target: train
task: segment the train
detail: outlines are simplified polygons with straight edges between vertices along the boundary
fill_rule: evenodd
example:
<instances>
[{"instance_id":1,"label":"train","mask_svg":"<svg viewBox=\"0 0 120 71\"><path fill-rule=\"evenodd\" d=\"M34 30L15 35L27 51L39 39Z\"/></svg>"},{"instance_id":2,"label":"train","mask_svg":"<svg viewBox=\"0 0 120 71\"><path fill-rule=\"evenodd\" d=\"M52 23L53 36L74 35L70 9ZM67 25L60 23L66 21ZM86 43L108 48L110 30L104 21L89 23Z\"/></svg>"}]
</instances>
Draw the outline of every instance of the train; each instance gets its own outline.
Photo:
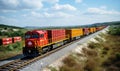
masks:
<instances>
[{"instance_id":1,"label":"train","mask_svg":"<svg viewBox=\"0 0 120 71\"><path fill-rule=\"evenodd\" d=\"M37 30L27 31L25 34L25 46L23 48L23 55L26 57L33 57L43 54L52 50L56 48L60 48L58 47L61 46L71 42L79 39L83 37L84 36L86 36L90 34L94 33L100 30L101 30L107 26L99 26L97 27L88 27L90 28L86 27L84 28L80 28L64 29L59 29L43 30Z\"/></svg>"},{"instance_id":2,"label":"train","mask_svg":"<svg viewBox=\"0 0 120 71\"><path fill-rule=\"evenodd\" d=\"M14 36L16 37L12 37L0 38L0 45L6 45L18 42L22 40L22 37L20 36Z\"/></svg>"}]
</instances>

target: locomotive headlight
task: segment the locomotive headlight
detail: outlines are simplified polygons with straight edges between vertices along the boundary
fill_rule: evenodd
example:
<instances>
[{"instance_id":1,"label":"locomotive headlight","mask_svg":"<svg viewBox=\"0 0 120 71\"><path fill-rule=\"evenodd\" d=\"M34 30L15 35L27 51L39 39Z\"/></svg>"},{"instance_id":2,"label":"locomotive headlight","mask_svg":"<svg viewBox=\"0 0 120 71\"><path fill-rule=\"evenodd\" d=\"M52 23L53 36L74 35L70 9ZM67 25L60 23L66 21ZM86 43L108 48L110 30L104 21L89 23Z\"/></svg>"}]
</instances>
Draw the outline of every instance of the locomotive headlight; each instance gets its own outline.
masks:
<instances>
[{"instance_id":1,"label":"locomotive headlight","mask_svg":"<svg viewBox=\"0 0 120 71\"><path fill-rule=\"evenodd\" d=\"M28 50L29 53L31 53L31 50Z\"/></svg>"},{"instance_id":2,"label":"locomotive headlight","mask_svg":"<svg viewBox=\"0 0 120 71\"><path fill-rule=\"evenodd\" d=\"M32 42L30 41L29 40L28 45L32 45Z\"/></svg>"}]
</instances>

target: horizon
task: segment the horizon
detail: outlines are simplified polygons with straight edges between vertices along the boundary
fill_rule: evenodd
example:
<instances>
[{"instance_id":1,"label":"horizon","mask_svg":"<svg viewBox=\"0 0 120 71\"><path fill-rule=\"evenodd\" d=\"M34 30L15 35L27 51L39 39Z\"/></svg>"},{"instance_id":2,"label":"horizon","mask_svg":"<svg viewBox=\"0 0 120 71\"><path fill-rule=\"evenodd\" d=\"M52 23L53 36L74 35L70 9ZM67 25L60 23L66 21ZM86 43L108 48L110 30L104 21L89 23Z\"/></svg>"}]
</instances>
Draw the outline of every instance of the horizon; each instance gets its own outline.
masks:
<instances>
[{"instance_id":1,"label":"horizon","mask_svg":"<svg viewBox=\"0 0 120 71\"><path fill-rule=\"evenodd\" d=\"M30 0L32 1L26 0L0 0L0 23L6 25L17 26L21 27L30 26L42 27L55 26L71 26L84 25L88 25L96 23L108 22L115 21L120 21L120 9L119 4L120 6L120 0L107 0L103 1L93 0L92 1L88 0L71 0L67 1L63 0Z\"/></svg>"}]
</instances>

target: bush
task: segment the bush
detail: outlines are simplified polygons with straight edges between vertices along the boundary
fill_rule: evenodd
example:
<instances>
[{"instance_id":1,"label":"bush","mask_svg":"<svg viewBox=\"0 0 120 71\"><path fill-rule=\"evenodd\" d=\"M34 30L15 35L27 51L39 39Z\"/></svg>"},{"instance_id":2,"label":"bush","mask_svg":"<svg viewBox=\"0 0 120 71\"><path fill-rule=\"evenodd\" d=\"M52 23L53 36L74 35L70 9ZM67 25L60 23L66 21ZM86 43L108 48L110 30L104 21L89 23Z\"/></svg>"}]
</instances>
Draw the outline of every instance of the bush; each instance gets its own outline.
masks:
<instances>
[{"instance_id":1,"label":"bush","mask_svg":"<svg viewBox=\"0 0 120 71\"><path fill-rule=\"evenodd\" d=\"M109 29L108 33L112 35L120 35L120 25L116 25L118 26L110 26Z\"/></svg>"},{"instance_id":2,"label":"bush","mask_svg":"<svg viewBox=\"0 0 120 71\"><path fill-rule=\"evenodd\" d=\"M116 55L116 59L119 60L120 60L120 53L117 53Z\"/></svg>"},{"instance_id":3,"label":"bush","mask_svg":"<svg viewBox=\"0 0 120 71\"><path fill-rule=\"evenodd\" d=\"M104 41L100 38L96 37L95 38L98 42L102 42Z\"/></svg>"},{"instance_id":4,"label":"bush","mask_svg":"<svg viewBox=\"0 0 120 71\"><path fill-rule=\"evenodd\" d=\"M76 61L70 56L67 57L63 60L64 64L65 64L70 67L73 67L76 63Z\"/></svg>"},{"instance_id":5,"label":"bush","mask_svg":"<svg viewBox=\"0 0 120 71\"><path fill-rule=\"evenodd\" d=\"M9 45L8 47L7 45L7 49L10 51L11 51L15 48L11 45Z\"/></svg>"},{"instance_id":6,"label":"bush","mask_svg":"<svg viewBox=\"0 0 120 71\"><path fill-rule=\"evenodd\" d=\"M12 44L6 45L1 45L0 47L0 51L4 51L3 52L7 51L20 50L22 49L22 42L17 42Z\"/></svg>"},{"instance_id":7,"label":"bush","mask_svg":"<svg viewBox=\"0 0 120 71\"><path fill-rule=\"evenodd\" d=\"M52 67L47 67L52 71L57 71L56 68Z\"/></svg>"},{"instance_id":8,"label":"bush","mask_svg":"<svg viewBox=\"0 0 120 71\"><path fill-rule=\"evenodd\" d=\"M97 63L94 59L90 59L86 62L85 71L95 71L95 69L96 69L98 64Z\"/></svg>"},{"instance_id":9,"label":"bush","mask_svg":"<svg viewBox=\"0 0 120 71\"><path fill-rule=\"evenodd\" d=\"M115 63L115 67L116 66L120 68L120 61L119 61Z\"/></svg>"},{"instance_id":10,"label":"bush","mask_svg":"<svg viewBox=\"0 0 120 71\"><path fill-rule=\"evenodd\" d=\"M107 71L119 71L119 68L114 66L111 66L107 68Z\"/></svg>"},{"instance_id":11,"label":"bush","mask_svg":"<svg viewBox=\"0 0 120 71\"><path fill-rule=\"evenodd\" d=\"M90 42L88 45L88 47L92 49L97 48L102 46L98 43Z\"/></svg>"}]
</instances>

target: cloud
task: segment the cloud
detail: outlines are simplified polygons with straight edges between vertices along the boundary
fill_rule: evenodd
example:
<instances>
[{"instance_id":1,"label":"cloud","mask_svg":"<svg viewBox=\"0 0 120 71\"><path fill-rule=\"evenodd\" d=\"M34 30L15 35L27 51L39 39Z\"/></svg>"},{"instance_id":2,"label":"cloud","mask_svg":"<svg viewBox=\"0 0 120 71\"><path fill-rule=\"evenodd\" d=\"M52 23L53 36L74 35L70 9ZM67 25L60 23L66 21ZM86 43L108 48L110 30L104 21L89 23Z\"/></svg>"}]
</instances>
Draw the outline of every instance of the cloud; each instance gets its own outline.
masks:
<instances>
[{"instance_id":1,"label":"cloud","mask_svg":"<svg viewBox=\"0 0 120 71\"><path fill-rule=\"evenodd\" d=\"M40 13L33 11L29 14L31 14L31 16L38 18L63 18L74 17L74 15L68 14L63 12L59 12L49 13L48 12ZM25 16L27 15L22 15Z\"/></svg>"},{"instance_id":2,"label":"cloud","mask_svg":"<svg viewBox=\"0 0 120 71\"><path fill-rule=\"evenodd\" d=\"M54 10L66 10L73 11L77 10L75 7L69 4L59 5L60 4L56 4L51 8Z\"/></svg>"},{"instance_id":3,"label":"cloud","mask_svg":"<svg viewBox=\"0 0 120 71\"><path fill-rule=\"evenodd\" d=\"M75 15L66 14L68 13L61 12L49 13L46 12L44 13L45 17L56 18L64 18L73 17Z\"/></svg>"},{"instance_id":4,"label":"cloud","mask_svg":"<svg viewBox=\"0 0 120 71\"><path fill-rule=\"evenodd\" d=\"M60 1L58 0L42 0L43 2L54 3L58 3Z\"/></svg>"},{"instance_id":5,"label":"cloud","mask_svg":"<svg viewBox=\"0 0 120 71\"><path fill-rule=\"evenodd\" d=\"M0 0L0 10L15 10L28 9L39 9L43 7L42 1L40 0Z\"/></svg>"},{"instance_id":6,"label":"cloud","mask_svg":"<svg viewBox=\"0 0 120 71\"><path fill-rule=\"evenodd\" d=\"M1 12L6 13L10 12L14 13L18 11L15 10L1 10Z\"/></svg>"},{"instance_id":7,"label":"cloud","mask_svg":"<svg viewBox=\"0 0 120 71\"><path fill-rule=\"evenodd\" d=\"M110 11L105 9L107 8L104 6L103 6L99 8L88 8L86 14L90 14L103 15L120 15L120 12L118 11L110 10Z\"/></svg>"},{"instance_id":8,"label":"cloud","mask_svg":"<svg viewBox=\"0 0 120 71\"><path fill-rule=\"evenodd\" d=\"M82 3L83 0L75 0L76 3Z\"/></svg>"},{"instance_id":9,"label":"cloud","mask_svg":"<svg viewBox=\"0 0 120 71\"><path fill-rule=\"evenodd\" d=\"M33 11L29 14L32 16L38 18L40 18L45 17L43 15L34 11ZM25 14L25 16L26 16L26 15Z\"/></svg>"},{"instance_id":10,"label":"cloud","mask_svg":"<svg viewBox=\"0 0 120 71\"><path fill-rule=\"evenodd\" d=\"M27 9L39 8L39 9L43 7L42 1L40 0L23 0L23 3L24 7L29 8Z\"/></svg>"},{"instance_id":11,"label":"cloud","mask_svg":"<svg viewBox=\"0 0 120 71\"><path fill-rule=\"evenodd\" d=\"M0 0L0 9L7 9L11 8L12 9L16 8L19 4L19 1L17 0Z\"/></svg>"},{"instance_id":12,"label":"cloud","mask_svg":"<svg viewBox=\"0 0 120 71\"><path fill-rule=\"evenodd\" d=\"M0 22L1 24L14 25L14 26L17 25L18 22L19 21L13 18L9 18L2 16L0 16Z\"/></svg>"}]
</instances>

